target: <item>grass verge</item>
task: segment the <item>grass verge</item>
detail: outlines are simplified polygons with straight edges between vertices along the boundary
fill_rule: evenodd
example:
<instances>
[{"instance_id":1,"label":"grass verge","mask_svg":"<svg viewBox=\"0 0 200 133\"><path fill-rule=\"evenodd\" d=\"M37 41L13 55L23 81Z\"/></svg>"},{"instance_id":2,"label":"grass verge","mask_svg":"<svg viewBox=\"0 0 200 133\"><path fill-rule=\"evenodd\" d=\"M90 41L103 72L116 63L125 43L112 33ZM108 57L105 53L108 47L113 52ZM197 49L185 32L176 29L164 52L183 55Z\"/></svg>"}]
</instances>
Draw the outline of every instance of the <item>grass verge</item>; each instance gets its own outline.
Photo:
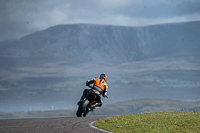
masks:
<instances>
[{"instance_id":1,"label":"grass verge","mask_svg":"<svg viewBox=\"0 0 200 133\"><path fill-rule=\"evenodd\" d=\"M95 123L95 127L96 126L103 129L117 133L142 133L146 132L151 133L163 133L167 132L174 133L180 133L178 132L184 133L188 132L192 133L193 132L195 133L200 132L200 111L187 111L189 112L183 111L178 111L176 112L163 112L145 113L126 115L125 115L110 117L103 119L100 120Z\"/></svg>"}]
</instances>

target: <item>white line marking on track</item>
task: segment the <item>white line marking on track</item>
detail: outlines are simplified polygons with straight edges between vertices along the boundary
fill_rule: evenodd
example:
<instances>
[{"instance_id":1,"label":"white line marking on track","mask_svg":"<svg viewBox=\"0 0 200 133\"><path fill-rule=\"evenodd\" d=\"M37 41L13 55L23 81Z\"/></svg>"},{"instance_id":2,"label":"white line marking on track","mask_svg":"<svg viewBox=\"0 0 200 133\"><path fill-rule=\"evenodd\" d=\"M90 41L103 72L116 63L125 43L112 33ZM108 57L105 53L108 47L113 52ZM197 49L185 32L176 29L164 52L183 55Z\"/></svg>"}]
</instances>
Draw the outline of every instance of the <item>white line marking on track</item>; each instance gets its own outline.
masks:
<instances>
[{"instance_id":1,"label":"white line marking on track","mask_svg":"<svg viewBox=\"0 0 200 133\"><path fill-rule=\"evenodd\" d=\"M97 121L92 121L94 122L89 123L89 126L95 129L99 130L103 132L109 133L113 133L114 132L110 132L99 128L94 126L93 124Z\"/></svg>"}]
</instances>

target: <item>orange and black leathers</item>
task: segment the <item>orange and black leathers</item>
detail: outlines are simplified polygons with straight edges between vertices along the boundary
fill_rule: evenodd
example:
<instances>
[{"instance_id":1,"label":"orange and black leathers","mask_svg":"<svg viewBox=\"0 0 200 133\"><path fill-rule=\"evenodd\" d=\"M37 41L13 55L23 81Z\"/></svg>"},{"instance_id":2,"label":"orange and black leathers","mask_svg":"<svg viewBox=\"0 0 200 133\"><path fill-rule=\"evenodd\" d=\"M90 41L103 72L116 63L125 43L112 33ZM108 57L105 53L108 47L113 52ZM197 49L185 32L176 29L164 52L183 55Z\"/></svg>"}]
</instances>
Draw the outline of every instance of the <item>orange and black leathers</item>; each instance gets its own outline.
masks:
<instances>
[{"instance_id":1,"label":"orange and black leathers","mask_svg":"<svg viewBox=\"0 0 200 133\"><path fill-rule=\"evenodd\" d=\"M105 80L103 79L95 78L97 79L92 79L87 81L86 84L86 86L88 86L93 83L93 85L92 89L93 89L99 92L100 94L99 95L103 94L101 95L106 96L104 95L108 96L107 95L108 86Z\"/></svg>"},{"instance_id":2,"label":"orange and black leathers","mask_svg":"<svg viewBox=\"0 0 200 133\"><path fill-rule=\"evenodd\" d=\"M107 97L107 94L108 86L104 79L100 79L98 78L89 80L86 82L86 86L91 86L89 85L93 83L93 85L92 89L95 93L97 96L97 100L96 98L97 102L95 106L94 104L95 108L97 106L102 106L103 102L101 96L102 95L105 97Z\"/></svg>"}]
</instances>

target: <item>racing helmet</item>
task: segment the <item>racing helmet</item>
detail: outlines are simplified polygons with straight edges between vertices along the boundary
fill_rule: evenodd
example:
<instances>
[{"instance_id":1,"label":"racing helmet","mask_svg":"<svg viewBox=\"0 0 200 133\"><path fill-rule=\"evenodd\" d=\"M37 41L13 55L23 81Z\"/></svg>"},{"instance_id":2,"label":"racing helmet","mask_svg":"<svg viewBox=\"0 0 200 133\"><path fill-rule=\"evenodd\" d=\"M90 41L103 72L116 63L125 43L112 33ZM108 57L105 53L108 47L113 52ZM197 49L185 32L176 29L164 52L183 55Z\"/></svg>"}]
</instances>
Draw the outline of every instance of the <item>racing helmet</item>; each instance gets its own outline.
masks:
<instances>
[{"instance_id":1,"label":"racing helmet","mask_svg":"<svg viewBox=\"0 0 200 133\"><path fill-rule=\"evenodd\" d=\"M101 74L99 78L102 79L106 80L105 81L106 83L107 79L107 75L103 74Z\"/></svg>"}]
</instances>

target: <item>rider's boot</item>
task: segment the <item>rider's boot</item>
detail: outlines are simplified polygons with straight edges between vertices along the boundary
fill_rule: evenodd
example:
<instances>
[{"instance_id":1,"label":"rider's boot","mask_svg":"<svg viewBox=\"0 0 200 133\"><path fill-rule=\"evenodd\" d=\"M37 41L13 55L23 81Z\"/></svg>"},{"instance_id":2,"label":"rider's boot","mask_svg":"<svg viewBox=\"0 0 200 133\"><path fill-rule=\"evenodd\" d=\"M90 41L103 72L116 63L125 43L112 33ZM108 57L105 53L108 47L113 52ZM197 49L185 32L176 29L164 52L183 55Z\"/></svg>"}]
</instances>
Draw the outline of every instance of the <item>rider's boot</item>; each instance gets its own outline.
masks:
<instances>
[{"instance_id":1,"label":"rider's boot","mask_svg":"<svg viewBox=\"0 0 200 133\"><path fill-rule=\"evenodd\" d=\"M91 105L91 108L92 112L94 108L95 110L95 107L99 106L100 108L102 105L102 103L96 103L93 105Z\"/></svg>"}]
</instances>

